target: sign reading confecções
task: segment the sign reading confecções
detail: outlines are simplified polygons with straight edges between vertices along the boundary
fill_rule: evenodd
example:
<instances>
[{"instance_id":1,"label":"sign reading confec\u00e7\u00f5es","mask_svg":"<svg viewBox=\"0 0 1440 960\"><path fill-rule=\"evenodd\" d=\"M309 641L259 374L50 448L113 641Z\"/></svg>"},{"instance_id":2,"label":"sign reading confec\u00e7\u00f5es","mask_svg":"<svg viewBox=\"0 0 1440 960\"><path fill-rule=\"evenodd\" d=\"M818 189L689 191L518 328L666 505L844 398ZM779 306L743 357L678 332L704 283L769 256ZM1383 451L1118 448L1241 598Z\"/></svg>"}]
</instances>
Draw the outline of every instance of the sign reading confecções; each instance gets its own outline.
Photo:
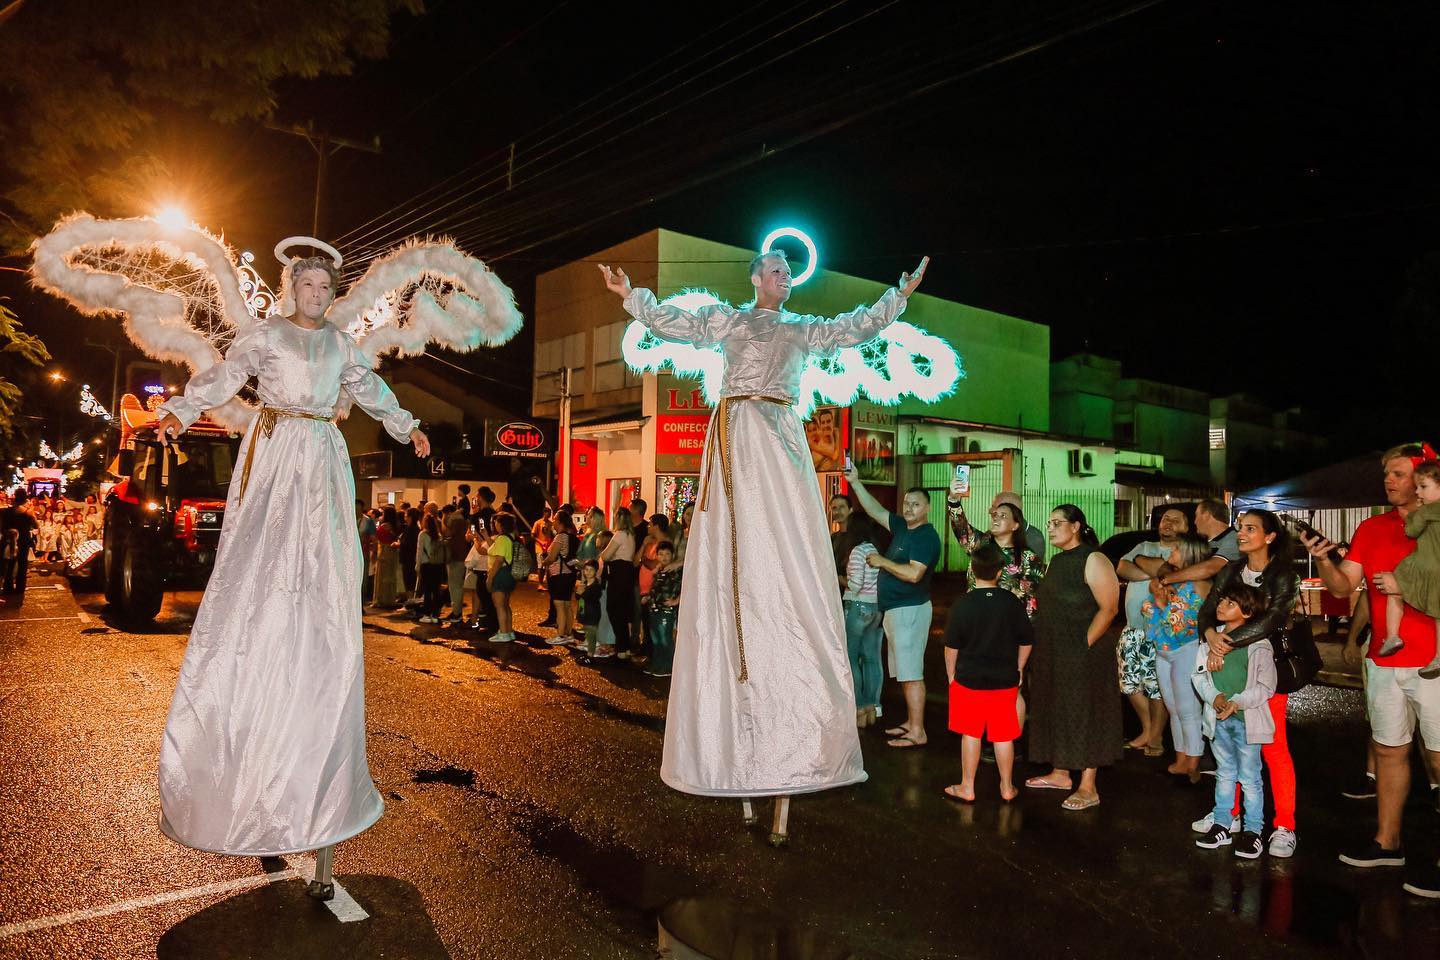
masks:
<instances>
[{"instance_id":1,"label":"sign reading confec\u00e7\u00f5es","mask_svg":"<svg viewBox=\"0 0 1440 960\"><path fill-rule=\"evenodd\" d=\"M699 473L709 421L709 415L659 414L656 419L656 469L658 473L673 474Z\"/></svg>"},{"instance_id":2,"label":"sign reading confec\u00e7\u00f5es","mask_svg":"<svg viewBox=\"0 0 1440 960\"><path fill-rule=\"evenodd\" d=\"M493 421L487 424L485 452L486 456L502 456L543 459L551 456L553 452L549 443L547 432L539 426L529 421L512 420L508 421Z\"/></svg>"}]
</instances>

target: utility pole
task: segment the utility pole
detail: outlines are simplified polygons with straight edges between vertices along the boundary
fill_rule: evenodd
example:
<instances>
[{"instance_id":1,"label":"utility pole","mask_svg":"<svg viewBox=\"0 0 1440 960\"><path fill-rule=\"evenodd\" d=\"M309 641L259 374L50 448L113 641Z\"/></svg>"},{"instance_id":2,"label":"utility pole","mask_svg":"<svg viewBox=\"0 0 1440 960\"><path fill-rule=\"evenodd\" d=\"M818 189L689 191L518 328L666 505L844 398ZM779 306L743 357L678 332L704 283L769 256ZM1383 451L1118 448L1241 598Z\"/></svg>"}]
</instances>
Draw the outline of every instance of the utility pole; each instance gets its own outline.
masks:
<instances>
[{"instance_id":1,"label":"utility pole","mask_svg":"<svg viewBox=\"0 0 1440 960\"><path fill-rule=\"evenodd\" d=\"M558 371L560 390L559 422L560 438L560 462L557 471L557 498L560 503L569 503L568 490L571 450L571 380L572 368L565 366Z\"/></svg>"},{"instance_id":2,"label":"utility pole","mask_svg":"<svg viewBox=\"0 0 1440 960\"><path fill-rule=\"evenodd\" d=\"M316 130L313 121L309 121L303 126L298 124L286 125L267 123L266 127L271 130L300 137L306 140L317 154L317 168L314 207L312 221L312 236L319 238L320 234L322 203L329 157L342 149L352 149L379 155L381 151L381 143L378 134L369 144L333 136L327 132Z\"/></svg>"},{"instance_id":3,"label":"utility pole","mask_svg":"<svg viewBox=\"0 0 1440 960\"><path fill-rule=\"evenodd\" d=\"M85 346L105 350L113 355L111 404L109 410L117 426L119 422L119 405L118 388L121 354L125 348L86 339ZM114 430L107 430L105 447L107 464L112 454L110 449L112 440L119 435Z\"/></svg>"}]
</instances>

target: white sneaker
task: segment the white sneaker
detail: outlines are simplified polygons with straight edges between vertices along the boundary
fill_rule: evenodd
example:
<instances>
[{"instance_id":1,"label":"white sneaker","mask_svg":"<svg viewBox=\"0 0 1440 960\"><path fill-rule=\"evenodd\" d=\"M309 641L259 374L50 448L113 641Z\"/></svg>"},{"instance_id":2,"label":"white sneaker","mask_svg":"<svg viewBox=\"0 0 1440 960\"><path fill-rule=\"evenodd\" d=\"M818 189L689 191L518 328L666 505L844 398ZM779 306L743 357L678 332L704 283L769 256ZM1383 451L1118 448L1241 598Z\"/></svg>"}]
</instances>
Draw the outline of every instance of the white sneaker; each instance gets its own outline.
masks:
<instances>
[{"instance_id":1,"label":"white sneaker","mask_svg":"<svg viewBox=\"0 0 1440 960\"><path fill-rule=\"evenodd\" d=\"M1191 827L1192 831L1199 834L1207 834L1214 825L1213 813L1208 813L1202 818L1191 823ZM1230 830L1232 834L1238 833L1241 826L1241 822L1240 818L1234 818L1231 823Z\"/></svg>"},{"instance_id":2,"label":"white sneaker","mask_svg":"<svg viewBox=\"0 0 1440 960\"><path fill-rule=\"evenodd\" d=\"M494 643L505 643L512 642L515 638L514 633L498 633L490 638L489 642Z\"/></svg>"},{"instance_id":3,"label":"white sneaker","mask_svg":"<svg viewBox=\"0 0 1440 960\"><path fill-rule=\"evenodd\" d=\"M1287 858L1292 857L1299 842L1295 832L1287 828L1278 827L1272 832L1268 846L1268 852L1271 857Z\"/></svg>"},{"instance_id":4,"label":"white sneaker","mask_svg":"<svg viewBox=\"0 0 1440 960\"><path fill-rule=\"evenodd\" d=\"M424 624L435 624L439 622L437 618L429 616L421 616L418 622Z\"/></svg>"},{"instance_id":5,"label":"white sneaker","mask_svg":"<svg viewBox=\"0 0 1440 960\"><path fill-rule=\"evenodd\" d=\"M571 643L571 639L568 635L558 634L546 639L546 643L551 646L568 645Z\"/></svg>"}]
</instances>

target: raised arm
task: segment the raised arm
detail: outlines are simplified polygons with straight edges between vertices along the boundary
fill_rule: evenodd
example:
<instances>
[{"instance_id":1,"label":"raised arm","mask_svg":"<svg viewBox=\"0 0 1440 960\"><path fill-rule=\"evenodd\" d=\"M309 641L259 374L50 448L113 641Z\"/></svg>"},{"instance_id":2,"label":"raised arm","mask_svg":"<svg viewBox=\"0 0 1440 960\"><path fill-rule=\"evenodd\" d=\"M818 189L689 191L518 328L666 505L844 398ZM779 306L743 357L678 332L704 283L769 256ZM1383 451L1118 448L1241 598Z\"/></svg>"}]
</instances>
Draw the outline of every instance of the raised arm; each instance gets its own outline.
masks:
<instances>
[{"instance_id":1,"label":"raised arm","mask_svg":"<svg viewBox=\"0 0 1440 960\"><path fill-rule=\"evenodd\" d=\"M429 455L429 440L419 428L419 421L401 407L393 392L385 382L371 367L368 360L360 351L352 338L347 334L339 332L346 355L346 362L341 374L341 381L345 389L364 411L382 424L391 437L402 443L412 443L418 456L425 457Z\"/></svg>"},{"instance_id":2,"label":"raised arm","mask_svg":"<svg viewBox=\"0 0 1440 960\"><path fill-rule=\"evenodd\" d=\"M689 344L698 348L714 347L720 343L730 323L734 309L722 304L707 305L694 310L687 310L673 304L661 305L653 292L645 288L632 288L629 279L622 269L599 265L608 289L622 297L624 309L654 335L665 341Z\"/></svg>"},{"instance_id":3,"label":"raised arm","mask_svg":"<svg viewBox=\"0 0 1440 960\"><path fill-rule=\"evenodd\" d=\"M856 494L857 500L868 516L885 530L890 530L890 511L878 502L866 488L860 479L856 470L852 465L845 473L846 479Z\"/></svg>"},{"instance_id":4,"label":"raised arm","mask_svg":"<svg viewBox=\"0 0 1440 960\"><path fill-rule=\"evenodd\" d=\"M920 284L928 265L928 257L924 257L914 273L903 273L897 286L889 289L870 307L860 307L829 320L816 317L804 317L809 351L817 356L832 356L841 349L860 345L872 339L897 319L905 310L909 297Z\"/></svg>"},{"instance_id":5,"label":"raised arm","mask_svg":"<svg viewBox=\"0 0 1440 960\"><path fill-rule=\"evenodd\" d=\"M268 353L267 328L262 324L232 343L223 360L191 378L182 394L171 398L158 408L157 430L163 443L187 429L207 410L218 407L233 397L251 377L259 373Z\"/></svg>"}]
</instances>

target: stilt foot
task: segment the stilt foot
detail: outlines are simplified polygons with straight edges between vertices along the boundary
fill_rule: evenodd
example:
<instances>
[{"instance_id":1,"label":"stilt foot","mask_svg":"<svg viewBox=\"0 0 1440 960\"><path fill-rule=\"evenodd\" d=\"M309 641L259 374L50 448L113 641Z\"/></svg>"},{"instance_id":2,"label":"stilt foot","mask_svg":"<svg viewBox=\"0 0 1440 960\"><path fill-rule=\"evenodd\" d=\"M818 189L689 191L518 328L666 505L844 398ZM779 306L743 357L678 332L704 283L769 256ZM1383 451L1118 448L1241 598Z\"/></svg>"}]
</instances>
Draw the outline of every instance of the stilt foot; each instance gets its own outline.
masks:
<instances>
[{"instance_id":1,"label":"stilt foot","mask_svg":"<svg viewBox=\"0 0 1440 960\"><path fill-rule=\"evenodd\" d=\"M759 822L758 817L755 813L752 801L747 799L742 801L743 822L746 828L752 828L758 825Z\"/></svg>"},{"instance_id":2,"label":"stilt foot","mask_svg":"<svg viewBox=\"0 0 1440 960\"><path fill-rule=\"evenodd\" d=\"M328 901L333 900L335 894L333 882L323 883L317 880L311 880L308 884L306 890L307 895L319 901Z\"/></svg>"},{"instance_id":3,"label":"stilt foot","mask_svg":"<svg viewBox=\"0 0 1440 960\"><path fill-rule=\"evenodd\" d=\"M788 846L789 842L789 838L788 833L781 833L771 832L768 837L768 842L770 846L777 848Z\"/></svg>"}]
</instances>

